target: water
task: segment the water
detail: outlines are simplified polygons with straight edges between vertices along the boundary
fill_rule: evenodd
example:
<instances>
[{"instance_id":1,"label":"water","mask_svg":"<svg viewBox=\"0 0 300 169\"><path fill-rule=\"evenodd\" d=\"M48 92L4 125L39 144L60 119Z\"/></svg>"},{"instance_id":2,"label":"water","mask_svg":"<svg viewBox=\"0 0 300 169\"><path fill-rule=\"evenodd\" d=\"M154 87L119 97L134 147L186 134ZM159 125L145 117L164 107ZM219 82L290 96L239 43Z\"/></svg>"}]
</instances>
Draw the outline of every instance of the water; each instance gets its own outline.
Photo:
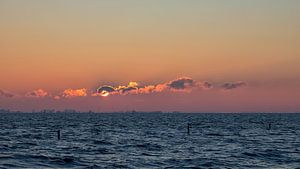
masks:
<instances>
[{"instance_id":1,"label":"water","mask_svg":"<svg viewBox=\"0 0 300 169\"><path fill-rule=\"evenodd\" d=\"M177 113L113 113L107 114L83 113L0 113L0 168L131 168L295 168L300 167L300 114L199 114ZM190 135L187 134L187 123L191 123ZM57 130L61 130L61 139L57 140ZM271 129L268 131L268 123L271 123Z\"/></svg>"}]
</instances>

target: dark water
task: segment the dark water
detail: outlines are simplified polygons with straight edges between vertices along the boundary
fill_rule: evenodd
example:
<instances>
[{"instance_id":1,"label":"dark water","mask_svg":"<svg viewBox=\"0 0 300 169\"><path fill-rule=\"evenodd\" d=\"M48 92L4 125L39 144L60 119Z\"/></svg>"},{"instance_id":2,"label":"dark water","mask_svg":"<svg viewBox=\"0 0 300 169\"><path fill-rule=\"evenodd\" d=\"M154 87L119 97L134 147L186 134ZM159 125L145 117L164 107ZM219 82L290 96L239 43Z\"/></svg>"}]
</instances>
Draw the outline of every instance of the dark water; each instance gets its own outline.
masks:
<instances>
[{"instance_id":1,"label":"dark water","mask_svg":"<svg viewBox=\"0 0 300 169\"><path fill-rule=\"evenodd\" d=\"M179 113L175 114L159 113L115 113L107 114L85 113L29 113L0 113L0 168L295 168L300 167L300 114L189 114ZM187 132L187 123L192 123L189 136ZM57 140L57 130L61 130L61 139ZM269 123L271 123L271 129L268 131Z\"/></svg>"}]
</instances>

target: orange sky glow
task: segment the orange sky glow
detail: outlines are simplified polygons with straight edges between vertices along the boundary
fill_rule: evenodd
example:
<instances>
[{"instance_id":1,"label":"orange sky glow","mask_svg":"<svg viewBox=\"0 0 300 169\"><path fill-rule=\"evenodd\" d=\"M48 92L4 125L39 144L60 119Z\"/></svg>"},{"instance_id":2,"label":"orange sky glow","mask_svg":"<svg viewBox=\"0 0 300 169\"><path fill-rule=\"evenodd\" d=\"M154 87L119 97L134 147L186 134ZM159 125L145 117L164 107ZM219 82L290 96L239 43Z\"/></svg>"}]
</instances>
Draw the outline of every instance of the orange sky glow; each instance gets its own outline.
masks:
<instances>
[{"instance_id":1,"label":"orange sky glow","mask_svg":"<svg viewBox=\"0 0 300 169\"><path fill-rule=\"evenodd\" d=\"M48 109L90 111L104 112L137 110L146 111L222 112L300 112L300 67L300 1L289 0L285 1L265 0L241 1L235 0L223 1L182 1L178 0L154 1L87 1L44 1L0 0L0 108L25 111Z\"/></svg>"}]
</instances>

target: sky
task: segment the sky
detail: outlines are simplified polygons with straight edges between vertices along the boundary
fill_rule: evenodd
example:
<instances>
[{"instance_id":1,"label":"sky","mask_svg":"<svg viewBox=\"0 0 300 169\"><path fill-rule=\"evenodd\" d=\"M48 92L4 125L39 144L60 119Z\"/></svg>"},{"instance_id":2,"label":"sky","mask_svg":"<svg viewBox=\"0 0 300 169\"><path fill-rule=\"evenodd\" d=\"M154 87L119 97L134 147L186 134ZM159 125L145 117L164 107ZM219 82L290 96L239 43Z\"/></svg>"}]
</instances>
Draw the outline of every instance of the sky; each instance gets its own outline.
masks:
<instances>
[{"instance_id":1,"label":"sky","mask_svg":"<svg viewBox=\"0 0 300 169\"><path fill-rule=\"evenodd\" d=\"M207 1L197 0L112 0L108 1L94 0L25 0L0 0L0 108L24 111L47 109L89 111L105 112L122 111L171 111L194 112L300 112L300 9L300 0L253 0L249 1L231 0L211 0Z\"/></svg>"}]
</instances>

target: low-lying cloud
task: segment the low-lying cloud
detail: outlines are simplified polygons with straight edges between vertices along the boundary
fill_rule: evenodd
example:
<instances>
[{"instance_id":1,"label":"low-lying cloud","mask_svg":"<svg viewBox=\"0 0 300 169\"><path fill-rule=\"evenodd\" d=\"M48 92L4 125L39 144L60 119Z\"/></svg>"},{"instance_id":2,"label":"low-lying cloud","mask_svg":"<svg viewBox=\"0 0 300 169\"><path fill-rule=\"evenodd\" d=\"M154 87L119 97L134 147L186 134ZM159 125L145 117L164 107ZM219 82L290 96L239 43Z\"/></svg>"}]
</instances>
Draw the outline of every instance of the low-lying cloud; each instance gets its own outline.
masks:
<instances>
[{"instance_id":1,"label":"low-lying cloud","mask_svg":"<svg viewBox=\"0 0 300 169\"><path fill-rule=\"evenodd\" d=\"M225 84L221 85L221 88L224 90L231 90L239 88L244 87L248 84L247 83L240 81L239 82L227 83L223 83Z\"/></svg>"},{"instance_id":2,"label":"low-lying cloud","mask_svg":"<svg viewBox=\"0 0 300 169\"><path fill-rule=\"evenodd\" d=\"M62 96L62 97L67 98L79 97L83 97L87 96L87 90L86 88L82 88L80 89L67 89L63 91ZM58 98L59 97L55 98L58 99Z\"/></svg>"},{"instance_id":3,"label":"low-lying cloud","mask_svg":"<svg viewBox=\"0 0 300 169\"><path fill-rule=\"evenodd\" d=\"M49 95L48 92L44 91L46 90L40 89L38 89L27 93L26 96L29 97L41 98L45 97Z\"/></svg>"},{"instance_id":4,"label":"low-lying cloud","mask_svg":"<svg viewBox=\"0 0 300 169\"><path fill-rule=\"evenodd\" d=\"M190 78L186 77L181 77L183 78L179 78L175 80L171 81L167 84L168 87L175 90L183 90L191 88L196 86L197 84L198 83L194 80Z\"/></svg>"},{"instance_id":5,"label":"low-lying cloud","mask_svg":"<svg viewBox=\"0 0 300 169\"><path fill-rule=\"evenodd\" d=\"M136 82L130 82L126 85L113 86L109 85L105 85L101 86L94 92L88 92L87 88L72 89L70 88L64 90L58 94L53 94L53 95L42 89L38 89L27 93L24 95L15 95L10 93L0 89L0 97L10 98L16 96L27 97L42 98L47 97L52 98L56 100L67 98L83 97L92 96L99 96L118 95L141 94L146 94L166 92L186 92L188 93L194 90L206 90L214 88L215 85L209 82L205 81L198 81L189 77L179 77L179 78L169 81L162 83L146 85L141 85ZM247 86L247 83L240 81L236 82L230 82L219 85L217 85L216 89L220 89L225 91L229 91Z\"/></svg>"},{"instance_id":6,"label":"low-lying cloud","mask_svg":"<svg viewBox=\"0 0 300 169\"><path fill-rule=\"evenodd\" d=\"M115 95L139 94L143 94L156 93L165 91L178 92L190 92L194 89L208 89L212 88L212 84L208 82L199 82L191 78L187 77L180 77L180 78L164 83L153 85L140 86L137 82L129 82L129 84L125 86L119 86L115 87L106 85L102 86L99 87L96 94L92 94L95 96L98 95L103 96L107 96L108 94Z\"/></svg>"},{"instance_id":7,"label":"low-lying cloud","mask_svg":"<svg viewBox=\"0 0 300 169\"><path fill-rule=\"evenodd\" d=\"M183 77L176 79L166 84L166 86L170 89L174 91L190 91L195 88L202 89L209 89L213 87L213 85L211 83L207 82L199 82L188 77Z\"/></svg>"},{"instance_id":8,"label":"low-lying cloud","mask_svg":"<svg viewBox=\"0 0 300 169\"><path fill-rule=\"evenodd\" d=\"M14 94L4 91L0 89L0 97L10 98L15 96L14 95Z\"/></svg>"}]
</instances>

